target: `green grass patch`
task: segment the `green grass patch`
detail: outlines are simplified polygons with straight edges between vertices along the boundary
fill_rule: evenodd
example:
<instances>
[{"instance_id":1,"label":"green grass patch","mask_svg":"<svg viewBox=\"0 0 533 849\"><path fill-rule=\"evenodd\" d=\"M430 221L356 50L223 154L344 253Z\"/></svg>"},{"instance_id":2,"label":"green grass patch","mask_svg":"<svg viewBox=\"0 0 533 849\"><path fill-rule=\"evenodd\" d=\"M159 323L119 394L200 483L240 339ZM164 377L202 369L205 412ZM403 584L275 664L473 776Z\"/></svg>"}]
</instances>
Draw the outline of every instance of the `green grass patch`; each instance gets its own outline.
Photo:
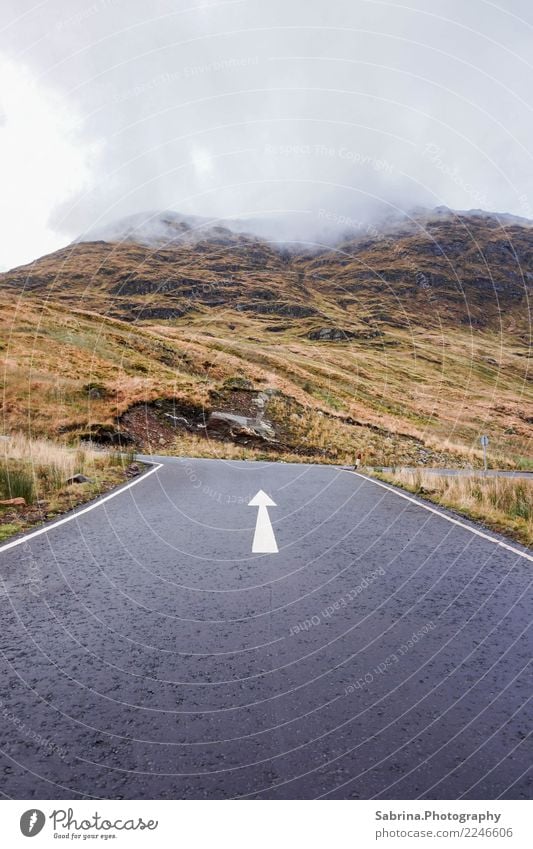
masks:
<instances>
[{"instance_id":1,"label":"green grass patch","mask_svg":"<svg viewBox=\"0 0 533 849\"><path fill-rule=\"evenodd\" d=\"M21 530L21 526L11 523L6 524L0 524L0 542L5 540L12 536Z\"/></svg>"},{"instance_id":2,"label":"green grass patch","mask_svg":"<svg viewBox=\"0 0 533 849\"><path fill-rule=\"evenodd\" d=\"M3 499L20 498L24 498L27 504L33 503L35 497L35 481L31 470L24 466L15 464L6 465L5 463L0 466L0 493Z\"/></svg>"}]
</instances>

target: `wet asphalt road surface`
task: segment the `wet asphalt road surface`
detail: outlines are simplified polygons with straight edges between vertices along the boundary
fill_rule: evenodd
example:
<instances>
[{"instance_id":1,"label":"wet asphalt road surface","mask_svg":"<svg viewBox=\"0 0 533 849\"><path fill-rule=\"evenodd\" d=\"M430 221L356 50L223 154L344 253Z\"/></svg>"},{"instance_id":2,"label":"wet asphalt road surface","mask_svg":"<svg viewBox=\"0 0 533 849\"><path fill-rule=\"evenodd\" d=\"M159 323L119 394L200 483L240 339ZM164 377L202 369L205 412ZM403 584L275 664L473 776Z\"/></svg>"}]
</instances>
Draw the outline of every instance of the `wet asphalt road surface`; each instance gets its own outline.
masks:
<instances>
[{"instance_id":1,"label":"wet asphalt road surface","mask_svg":"<svg viewBox=\"0 0 533 849\"><path fill-rule=\"evenodd\" d=\"M530 637L532 561L450 522L358 475L330 467L175 459L117 497L23 545L0 552L1 605L0 791L11 798L410 798L455 799L530 798L533 794L529 734L531 727L531 644ZM279 505L269 509L280 553L251 554L257 509L246 504L261 488Z\"/></svg>"}]
</instances>

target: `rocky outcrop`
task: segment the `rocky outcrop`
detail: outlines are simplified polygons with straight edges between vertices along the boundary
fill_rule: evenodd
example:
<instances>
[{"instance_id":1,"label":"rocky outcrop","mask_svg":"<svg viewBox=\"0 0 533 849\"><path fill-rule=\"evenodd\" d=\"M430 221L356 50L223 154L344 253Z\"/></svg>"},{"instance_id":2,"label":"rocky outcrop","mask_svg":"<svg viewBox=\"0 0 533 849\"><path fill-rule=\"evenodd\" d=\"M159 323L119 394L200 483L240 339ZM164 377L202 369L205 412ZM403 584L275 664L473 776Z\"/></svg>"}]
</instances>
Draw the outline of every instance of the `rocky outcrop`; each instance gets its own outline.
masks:
<instances>
[{"instance_id":1,"label":"rocky outcrop","mask_svg":"<svg viewBox=\"0 0 533 849\"><path fill-rule=\"evenodd\" d=\"M355 333L335 327L323 327L310 331L307 335L310 340L317 341L348 341L351 339L355 338Z\"/></svg>"},{"instance_id":2,"label":"rocky outcrop","mask_svg":"<svg viewBox=\"0 0 533 849\"><path fill-rule=\"evenodd\" d=\"M103 445L118 447L131 444L135 441L130 434L119 426L118 427L108 424L93 424L80 434L81 441L88 441Z\"/></svg>"},{"instance_id":3,"label":"rocky outcrop","mask_svg":"<svg viewBox=\"0 0 533 849\"><path fill-rule=\"evenodd\" d=\"M240 311L268 315L277 315L304 318L319 315L318 310L312 307L294 303L280 303L275 301L263 303L262 302L237 304L236 308Z\"/></svg>"},{"instance_id":4,"label":"rocky outcrop","mask_svg":"<svg viewBox=\"0 0 533 849\"><path fill-rule=\"evenodd\" d=\"M259 391L240 388L225 388L215 396L220 405L218 409L187 405L176 399L160 399L148 404L136 404L121 416L119 424L120 434L142 449L150 450L154 447L167 447L175 444L180 434L186 432L213 439L225 440L245 445L277 445L277 435L274 425L264 415L268 402L276 390Z\"/></svg>"},{"instance_id":5,"label":"rocky outcrop","mask_svg":"<svg viewBox=\"0 0 533 849\"><path fill-rule=\"evenodd\" d=\"M335 327L322 327L311 331L306 335L309 339L315 341L338 342L348 341L356 339L369 339L378 338L383 335L382 331L375 329L367 329L355 332Z\"/></svg>"},{"instance_id":6,"label":"rocky outcrop","mask_svg":"<svg viewBox=\"0 0 533 849\"><path fill-rule=\"evenodd\" d=\"M256 442L264 442L271 443L275 441L276 435L274 428L271 423L263 419L248 417L221 411L213 411L209 416L205 426L206 435L219 438L228 438L240 443L245 444Z\"/></svg>"}]
</instances>

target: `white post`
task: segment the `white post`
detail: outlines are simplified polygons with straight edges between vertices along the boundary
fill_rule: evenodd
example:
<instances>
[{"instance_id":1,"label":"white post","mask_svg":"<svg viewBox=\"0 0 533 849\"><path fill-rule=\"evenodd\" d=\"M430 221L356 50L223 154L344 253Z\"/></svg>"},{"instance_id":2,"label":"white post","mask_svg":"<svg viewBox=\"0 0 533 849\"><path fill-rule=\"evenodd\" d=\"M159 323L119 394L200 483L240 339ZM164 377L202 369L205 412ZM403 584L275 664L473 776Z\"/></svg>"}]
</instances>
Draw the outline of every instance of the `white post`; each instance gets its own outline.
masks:
<instances>
[{"instance_id":1,"label":"white post","mask_svg":"<svg viewBox=\"0 0 533 849\"><path fill-rule=\"evenodd\" d=\"M487 447L489 443L489 439L487 435L482 435L480 439L483 449L484 474L487 472Z\"/></svg>"}]
</instances>

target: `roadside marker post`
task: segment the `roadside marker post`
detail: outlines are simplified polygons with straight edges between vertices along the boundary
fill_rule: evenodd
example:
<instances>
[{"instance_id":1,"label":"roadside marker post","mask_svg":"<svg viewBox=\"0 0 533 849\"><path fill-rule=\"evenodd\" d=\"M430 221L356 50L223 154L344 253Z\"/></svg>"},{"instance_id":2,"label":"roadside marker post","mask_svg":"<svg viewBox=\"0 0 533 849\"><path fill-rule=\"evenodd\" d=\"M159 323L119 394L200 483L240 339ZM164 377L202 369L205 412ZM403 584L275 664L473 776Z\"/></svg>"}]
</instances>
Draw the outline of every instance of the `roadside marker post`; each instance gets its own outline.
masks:
<instances>
[{"instance_id":1,"label":"roadside marker post","mask_svg":"<svg viewBox=\"0 0 533 849\"><path fill-rule=\"evenodd\" d=\"M486 473L487 469L487 447L489 443L489 437L486 435L482 435L480 439L481 444L483 448L484 466L484 470Z\"/></svg>"}]
</instances>

